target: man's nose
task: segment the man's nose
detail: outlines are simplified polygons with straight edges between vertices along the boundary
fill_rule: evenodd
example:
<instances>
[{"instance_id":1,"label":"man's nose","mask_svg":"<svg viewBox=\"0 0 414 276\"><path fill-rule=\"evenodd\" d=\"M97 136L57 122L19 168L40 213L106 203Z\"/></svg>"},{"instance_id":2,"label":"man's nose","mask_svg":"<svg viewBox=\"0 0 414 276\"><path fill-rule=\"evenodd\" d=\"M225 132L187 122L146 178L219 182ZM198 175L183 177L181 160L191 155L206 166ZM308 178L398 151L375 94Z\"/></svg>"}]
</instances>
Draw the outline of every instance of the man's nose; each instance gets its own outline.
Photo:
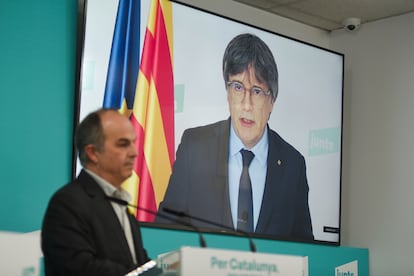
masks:
<instances>
[{"instance_id":1,"label":"man's nose","mask_svg":"<svg viewBox=\"0 0 414 276\"><path fill-rule=\"evenodd\" d=\"M252 95L250 91L251 90L246 89L241 103L242 103L243 108L246 110L250 110L252 108L253 104L252 100Z\"/></svg>"},{"instance_id":2,"label":"man's nose","mask_svg":"<svg viewBox=\"0 0 414 276\"><path fill-rule=\"evenodd\" d=\"M130 155L134 157L136 157L138 155L138 151L135 143L131 143L130 150Z\"/></svg>"}]
</instances>

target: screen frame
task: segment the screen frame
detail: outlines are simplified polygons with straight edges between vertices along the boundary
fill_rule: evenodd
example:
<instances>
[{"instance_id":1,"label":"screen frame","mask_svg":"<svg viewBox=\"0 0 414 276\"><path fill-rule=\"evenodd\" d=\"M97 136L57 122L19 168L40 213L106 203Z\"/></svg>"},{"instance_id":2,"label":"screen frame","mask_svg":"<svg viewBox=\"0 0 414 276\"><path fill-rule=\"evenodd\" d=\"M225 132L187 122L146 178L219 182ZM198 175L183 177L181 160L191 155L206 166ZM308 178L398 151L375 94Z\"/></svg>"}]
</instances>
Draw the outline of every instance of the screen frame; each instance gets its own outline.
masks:
<instances>
[{"instance_id":1,"label":"screen frame","mask_svg":"<svg viewBox=\"0 0 414 276\"><path fill-rule=\"evenodd\" d=\"M247 235L249 237L300 242L333 245L341 245L341 225L342 203L342 188L343 136L343 127L344 83L344 73L345 55L341 53L304 41L255 25L216 13L176 0L172 0L171 2L214 16L240 24L284 38L288 39L297 43L325 51L337 55L342 58L342 70L341 113L340 137L339 184L339 202L338 227L339 229L337 241L319 240L311 241L302 241L291 238L287 238L257 234L253 233ZM84 56L86 22L87 16L87 6L88 0L78 0L77 40L76 57L75 101L73 123L73 134L79 123L80 117L82 82L83 69L82 64ZM200 231L208 233L218 233L228 235L240 235L240 233L228 229L224 231L207 228L200 229L184 225L172 224L162 224L150 222L140 222L140 224L146 227L155 228L176 229L196 232ZM77 151L73 142L72 151L72 177L76 179L77 171Z\"/></svg>"}]
</instances>

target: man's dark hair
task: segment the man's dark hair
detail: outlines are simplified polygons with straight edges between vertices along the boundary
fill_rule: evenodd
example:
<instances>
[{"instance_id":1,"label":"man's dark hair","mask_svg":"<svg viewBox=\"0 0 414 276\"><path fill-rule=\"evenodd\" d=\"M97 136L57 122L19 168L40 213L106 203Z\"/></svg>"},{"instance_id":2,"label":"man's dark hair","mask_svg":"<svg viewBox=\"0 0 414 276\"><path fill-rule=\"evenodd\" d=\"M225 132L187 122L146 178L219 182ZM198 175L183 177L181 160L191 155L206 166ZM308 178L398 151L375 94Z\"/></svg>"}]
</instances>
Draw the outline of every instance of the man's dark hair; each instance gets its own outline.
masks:
<instances>
[{"instance_id":1,"label":"man's dark hair","mask_svg":"<svg viewBox=\"0 0 414 276\"><path fill-rule=\"evenodd\" d=\"M273 100L275 100L278 94L278 69L273 54L267 45L258 37L252 34L247 33L245 34L241 34L233 38L229 43L225 51L223 58L223 75L226 86L229 79L229 76L241 73L246 70L247 70L250 65L255 70L257 79L261 82L267 84L272 94Z\"/></svg>"},{"instance_id":2,"label":"man's dark hair","mask_svg":"<svg viewBox=\"0 0 414 276\"><path fill-rule=\"evenodd\" d=\"M80 162L83 166L90 161L85 151L85 145L91 144L95 146L99 151L103 150L105 137L101 122L101 115L106 112L113 111L118 112L114 109L109 109L101 108L87 115L83 120L78 126L75 135L75 144L77 149Z\"/></svg>"}]
</instances>

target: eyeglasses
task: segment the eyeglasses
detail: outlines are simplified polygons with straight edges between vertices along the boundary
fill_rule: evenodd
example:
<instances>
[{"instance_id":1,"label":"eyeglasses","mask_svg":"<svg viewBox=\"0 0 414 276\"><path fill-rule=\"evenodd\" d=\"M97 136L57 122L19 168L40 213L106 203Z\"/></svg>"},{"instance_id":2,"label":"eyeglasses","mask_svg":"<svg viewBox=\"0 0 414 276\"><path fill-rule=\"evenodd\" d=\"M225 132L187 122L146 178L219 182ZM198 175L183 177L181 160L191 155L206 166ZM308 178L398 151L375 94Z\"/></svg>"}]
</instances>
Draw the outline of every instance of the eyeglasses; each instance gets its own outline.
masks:
<instances>
[{"instance_id":1,"label":"eyeglasses","mask_svg":"<svg viewBox=\"0 0 414 276\"><path fill-rule=\"evenodd\" d=\"M267 98L271 93L269 89L266 93L262 88L258 87L253 87L249 90L246 89L243 84L237 81L230 81L226 83L229 90L237 101L241 102L245 96L246 91L250 92L250 96L254 105L257 106L262 106Z\"/></svg>"}]
</instances>

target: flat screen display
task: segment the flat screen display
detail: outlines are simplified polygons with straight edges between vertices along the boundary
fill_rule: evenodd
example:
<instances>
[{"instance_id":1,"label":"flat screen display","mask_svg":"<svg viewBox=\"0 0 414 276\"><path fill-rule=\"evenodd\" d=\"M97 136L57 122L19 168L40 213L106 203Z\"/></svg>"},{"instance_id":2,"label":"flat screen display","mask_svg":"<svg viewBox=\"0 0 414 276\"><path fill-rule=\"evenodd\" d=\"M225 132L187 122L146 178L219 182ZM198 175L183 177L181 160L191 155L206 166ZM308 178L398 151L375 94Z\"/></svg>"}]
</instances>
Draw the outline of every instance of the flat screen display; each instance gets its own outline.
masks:
<instances>
[{"instance_id":1,"label":"flat screen display","mask_svg":"<svg viewBox=\"0 0 414 276\"><path fill-rule=\"evenodd\" d=\"M227 45L236 36L243 33L250 33L256 35L270 48L277 65L279 76L279 90L268 125L303 156L306 164L306 175L309 188L308 202L315 242L339 244L340 236L342 125L343 77L344 55L325 49L254 26L202 10L177 2L172 2L174 103L175 149L180 145L183 132L189 128L206 125L229 118L230 114L226 88L224 84L222 69L223 55ZM91 111L102 107L118 4L118 0L86 0L85 11L84 41L79 56L80 82L75 119L75 125ZM140 46L142 50L150 6L150 0L141 0L140 12L141 16ZM79 172L80 165L73 170ZM166 227L174 227L173 223Z\"/></svg>"}]
</instances>

